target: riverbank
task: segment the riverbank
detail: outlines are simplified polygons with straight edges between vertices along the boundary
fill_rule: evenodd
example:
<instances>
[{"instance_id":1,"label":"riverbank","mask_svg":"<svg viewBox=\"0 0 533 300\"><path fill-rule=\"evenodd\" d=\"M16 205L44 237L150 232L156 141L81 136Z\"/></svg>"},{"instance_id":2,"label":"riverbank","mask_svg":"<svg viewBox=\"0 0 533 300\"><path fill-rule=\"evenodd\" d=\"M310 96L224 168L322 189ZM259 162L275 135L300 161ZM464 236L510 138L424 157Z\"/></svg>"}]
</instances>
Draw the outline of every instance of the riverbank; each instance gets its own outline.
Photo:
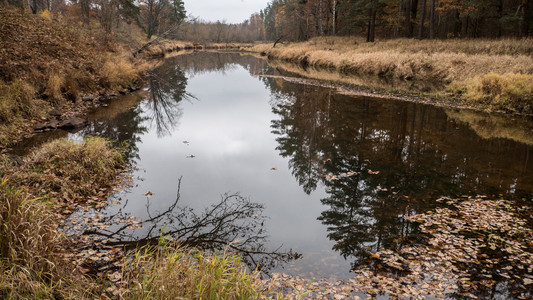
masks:
<instances>
[{"instance_id":1,"label":"riverbank","mask_svg":"<svg viewBox=\"0 0 533 300\"><path fill-rule=\"evenodd\" d=\"M345 78L356 77L368 82L372 85L376 82L383 83L379 87L396 93L409 92L423 98L434 98L454 106L458 103L480 109L504 111L510 113L533 114L533 39L515 40L450 40L422 41L406 39L387 40L374 43L365 43L362 39L351 37L324 37L312 39L308 42L279 44L274 49L271 43L255 45L247 50L265 55L270 59L297 64L305 69L324 70L340 74Z\"/></svg>"},{"instance_id":2,"label":"riverbank","mask_svg":"<svg viewBox=\"0 0 533 300\"><path fill-rule=\"evenodd\" d=\"M28 12L1 7L0 16L3 25L0 30L0 149L10 146L23 137L33 132L34 127L41 123L51 123L54 119L58 123L81 114L90 107L100 104L105 99L138 87L143 73L150 67L148 62L134 59L129 52L128 45L115 42L115 37L104 34L98 30L85 30L74 24L56 19L49 15L34 15Z\"/></svg>"},{"instance_id":3,"label":"riverbank","mask_svg":"<svg viewBox=\"0 0 533 300\"><path fill-rule=\"evenodd\" d=\"M125 165L122 149L114 147L105 139L94 137L78 142L61 139L45 144L24 158L5 156L0 156L0 264L0 298L5 299L38 298L85 299L139 299L149 294L156 299L173 297L200 298L257 298L267 292L267 286L259 278L257 272L247 272L244 264L237 255L226 253L217 255L180 247L162 239L157 247L145 247L126 254L123 249L90 244L81 249L73 245L75 239L64 232L63 219L76 211L91 207L100 207L108 204L107 197L120 184ZM94 266L103 261L112 268L96 273ZM94 224L99 224L99 220L94 220Z\"/></svg>"},{"instance_id":4,"label":"riverbank","mask_svg":"<svg viewBox=\"0 0 533 300\"><path fill-rule=\"evenodd\" d=\"M129 270L122 269L126 252L117 248L94 251L96 245L89 244L86 249L79 249L70 236L61 229L63 220L77 210L107 205L107 197L121 181L120 175L126 167L121 149L100 138L91 138L79 143L62 139L40 146L24 157L10 155L6 150L18 141L37 132L87 125L81 117L91 108L103 106L116 96L136 90L141 86L144 73L158 63L150 60L152 54L180 50L180 46L174 42L163 42L148 49L146 53L133 58L132 52L146 42L142 38L118 32L112 36L103 34L100 30L88 29L49 14L34 15L27 12L0 7L0 128L0 299L34 298L39 299L104 299L115 298L134 299L146 293L161 292L158 278L165 277L182 280L179 289L165 288L165 293L191 295L202 298L239 297L246 294L256 299L263 292L256 274L249 273L237 256L229 254L217 256L187 249L166 246L159 249L143 248L128 258ZM101 259L113 262L114 272L96 273L90 266ZM195 49L204 49L205 45L190 45ZM149 268L157 264L161 270ZM215 45L211 47L224 47L229 45Z\"/></svg>"}]
</instances>

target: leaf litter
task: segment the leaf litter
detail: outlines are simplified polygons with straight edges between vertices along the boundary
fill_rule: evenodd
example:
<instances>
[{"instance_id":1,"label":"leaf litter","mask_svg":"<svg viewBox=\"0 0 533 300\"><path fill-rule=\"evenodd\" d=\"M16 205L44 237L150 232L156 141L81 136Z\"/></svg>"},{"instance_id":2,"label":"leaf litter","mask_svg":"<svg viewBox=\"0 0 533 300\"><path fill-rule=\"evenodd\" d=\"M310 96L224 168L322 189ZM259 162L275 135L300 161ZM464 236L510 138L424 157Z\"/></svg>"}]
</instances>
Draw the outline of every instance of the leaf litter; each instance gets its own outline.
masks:
<instances>
[{"instance_id":1,"label":"leaf litter","mask_svg":"<svg viewBox=\"0 0 533 300\"><path fill-rule=\"evenodd\" d=\"M429 212L405 217L408 221L417 223L424 237L421 242L402 246L394 251L384 250L374 253L369 253L370 263L355 270L355 276L349 280L333 282L324 279L313 281L285 274L274 274L270 280L274 282L274 286L285 292L289 299L357 299L361 296L373 298L379 295L394 299L457 298L475 299L490 298L490 291L505 289L504 297L511 299L533 299L533 231L531 227L531 209L527 206L519 207L507 200L487 200L482 195L474 198L461 199L441 198L436 201L441 202L446 206Z\"/></svg>"}]
</instances>

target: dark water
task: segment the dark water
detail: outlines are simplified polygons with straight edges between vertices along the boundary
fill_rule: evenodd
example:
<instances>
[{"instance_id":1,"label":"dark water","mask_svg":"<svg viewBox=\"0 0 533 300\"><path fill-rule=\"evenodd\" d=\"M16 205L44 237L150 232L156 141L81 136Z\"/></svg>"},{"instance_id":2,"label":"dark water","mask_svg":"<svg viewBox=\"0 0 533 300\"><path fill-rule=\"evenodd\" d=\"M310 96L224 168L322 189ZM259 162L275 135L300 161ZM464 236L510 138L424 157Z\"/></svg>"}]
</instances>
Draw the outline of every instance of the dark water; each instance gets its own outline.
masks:
<instances>
[{"instance_id":1,"label":"dark water","mask_svg":"<svg viewBox=\"0 0 533 300\"><path fill-rule=\"evenodd\" d=\"M245 254L252 263L268 264L274 260L284 261L272 269L306 277L347 278L350 270L364 263L362 253L392 247L415 230L402 217L423 212L438 205L434 200L442 196L483 195L513 199L531 204L533 197L533 120L525 118L516 118L439 108L414 103L340 95L333 89L289 82L277 77L255 76L260 74L287 75L283 70L271 68L262 59L235 53L194 53L170 58L150 76L146 89L138 94L125 96L90 114L91 126L76 133L68 133L71 139L79 139L88 134L102 136L128 144L128 157L133 167L133 186L111 197L110 205L98 210L111 221L133 216L144 221L141 229L128 229L116 224L104 232L120 242L157 239L162 231L201 248L220 247L232 242L231 249Z\"/></svg>"}]
</instances>

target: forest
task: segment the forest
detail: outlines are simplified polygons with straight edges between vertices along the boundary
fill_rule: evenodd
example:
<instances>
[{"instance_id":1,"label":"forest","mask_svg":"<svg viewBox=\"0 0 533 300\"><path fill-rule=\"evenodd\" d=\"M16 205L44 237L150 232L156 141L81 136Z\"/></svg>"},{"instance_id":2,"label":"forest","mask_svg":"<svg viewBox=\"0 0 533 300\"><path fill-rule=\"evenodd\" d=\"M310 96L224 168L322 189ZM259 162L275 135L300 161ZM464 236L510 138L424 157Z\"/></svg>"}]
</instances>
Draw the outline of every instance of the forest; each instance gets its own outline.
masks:
<instances>
[{"instance_id":1,"label":"forest","mask_svg":"<svg viewBox=\"0 0 533 300\"><path fill-rule=\"evenodd\" d=\"M187 15L182 0L144 0L140 1L124 0L33 0L26 2L22 0L2 0L14 6L25 7L35 13L46 11L76 18L84 26L88 26L91 21L97 21L105 32L110 33L123 22L136 24L145 32L148 38L164 33L170 37L178 39L199 42L244 42L285 40L290 41L302 41L321 36L365 36L368 43L378 38L385 39L404 37L423 39L529 37L533 32L533 7L529 0L339 0L273 0L261 11L253 14L241 23L235 24L228 23L223 17L218 21L206 21L197 16Z\"/></svg>"},{"instance_id":2,"label":"forest","mask_svg":"<svg viewBox=\"0 0 533 300\"><path fill-rule=\"evenodd\" d=\"M288 40L306 40L313 37L328 35L365 35L368 41L374 41L376 36L383 38L416 37L420 39L427 38L477 38L482 37L499 38L507 36L520 37L531 36L533 11L529 0L367 0L273 0L260 14L264 27L264 39L273 40L282 37Z\"/></svg>"}]
</instances>

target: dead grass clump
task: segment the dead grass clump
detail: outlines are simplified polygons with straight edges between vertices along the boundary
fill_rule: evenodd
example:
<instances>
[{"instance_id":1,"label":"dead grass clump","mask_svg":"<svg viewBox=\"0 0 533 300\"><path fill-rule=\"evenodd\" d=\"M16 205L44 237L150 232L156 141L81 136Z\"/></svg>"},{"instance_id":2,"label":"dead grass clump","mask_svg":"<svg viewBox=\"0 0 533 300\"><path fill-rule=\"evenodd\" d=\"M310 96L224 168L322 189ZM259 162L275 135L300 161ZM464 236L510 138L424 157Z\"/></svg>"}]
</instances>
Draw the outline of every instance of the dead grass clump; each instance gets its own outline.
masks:
<instances>
[{"instance_id":1,"label":"dead grass clump","mask_svg":"<svg viewBox=\"0 0 533 300\"><path fill-rule=\"evenodd\" d=\"M103 64L100 71L101 80L103 85L109 88L115 89L116 88L122 88L130 86L138 79L138 74L131 61L124 57L113 57L115 58L108 57Z\"/></svg>"},{"instance_id":2,"label":"dead grass clump","mask_svg":"<svg viewBox=\"0 0 533 300\"><path fill-rule=\"evenodd\" d=\"M116 181L117 176L124 166L124 160L123 155L119 150L108 147L108 143L105 139L96 137L86 139L80 143L62 139L46 144L32 154L26 168L32 171L24 175L23 179L28 186L35 187L45 191L50 197L61 198L69 201L86 197L97 195L102 188L110 188Z\"/></svg>"},{"instance_id":3,"label":"dead grass clump","mask_svg":"<svg viewBox=\"0 0 533 300\"><path fill-rule=\"evenodd\" d=\"M460 82L454 82L451 86L451 90L462 94L462 96L467 102L475 105L480 104L487 106L494 109L499 109L507 111L530 114L533 113L533 74L514 74L514 73L500 74L490 73L483 76Z\"/></svg>"},{"instance_id":4,"label":"dead grass clump","mask_svg":"<svg viewBox=\"0 0 533 300\"><path fill-rule=\"evenodd\" d=\"M40 199L34 198L19 188L11 186L5 175L0 180L0 299L50 299L67 298L71 299L82 298L86 292L82 287L88 288L91 286L87 280L67 267L68 263L62 256L62 251L58 246L61 241L61 235L56 231L57 224L54 217Z\"/></svg>"},{"instance_id":5,"label":"dead grass clump","mask_svg":"<svg viewBox=\"0 0 533 300\"><path fill-rule=\"evenodd\" d=\"M248 272L245 265L237 255L225 253L217 253L209 254L196 250L182 248L162 241L158 247L144 248L138 250L128 258L129 260L124 269L124 281L130 288L129 294L125 295L125 299L258 299L266 292L256 272Z\"/></svg>"},{"instance_id":6,"label":"dead grass clump","mask_svg":"<svg viewBox=\"0 0 533 300\"><path fill-rule=\"evenodd\" d=\"M32 86L24 82L18 80L7 84L0 82L0 123L6 123L14 120L17 115L24 117L32 117L37 115L38 111L33 102L35 91Z\"/></svg>"},{"instance_id":7,"label":"dead grass clump","mask_svg":"<svg viewBox=\"0 0 533 300\"><path fill-rule=\"evenodd\" d=\"M16 263L24 263L24 266L32 270L38 270L44 273L51 273L54 268L55 247L59 240L59 236L56 231L56 225L54 225L53 218L47 211L45 207L19 189L8 186L6 177L3 177L0 183L0 225L0 259Z\"/></svg>"},{"instance_id":8,"label":"dead grass clump","mask_svg":"<svg viewBox=\"0 0 533 300\"><path fill-rule=\"evenodd\" d=\"M58 74L54 73L53 73L49 75L49 76L46 89L44 93L48 96L48 98L54 101L55 102L60 102L62 99L62 88L64 87L64 83L65 81L64 77Z\"/></svg>"}]
</instances>

